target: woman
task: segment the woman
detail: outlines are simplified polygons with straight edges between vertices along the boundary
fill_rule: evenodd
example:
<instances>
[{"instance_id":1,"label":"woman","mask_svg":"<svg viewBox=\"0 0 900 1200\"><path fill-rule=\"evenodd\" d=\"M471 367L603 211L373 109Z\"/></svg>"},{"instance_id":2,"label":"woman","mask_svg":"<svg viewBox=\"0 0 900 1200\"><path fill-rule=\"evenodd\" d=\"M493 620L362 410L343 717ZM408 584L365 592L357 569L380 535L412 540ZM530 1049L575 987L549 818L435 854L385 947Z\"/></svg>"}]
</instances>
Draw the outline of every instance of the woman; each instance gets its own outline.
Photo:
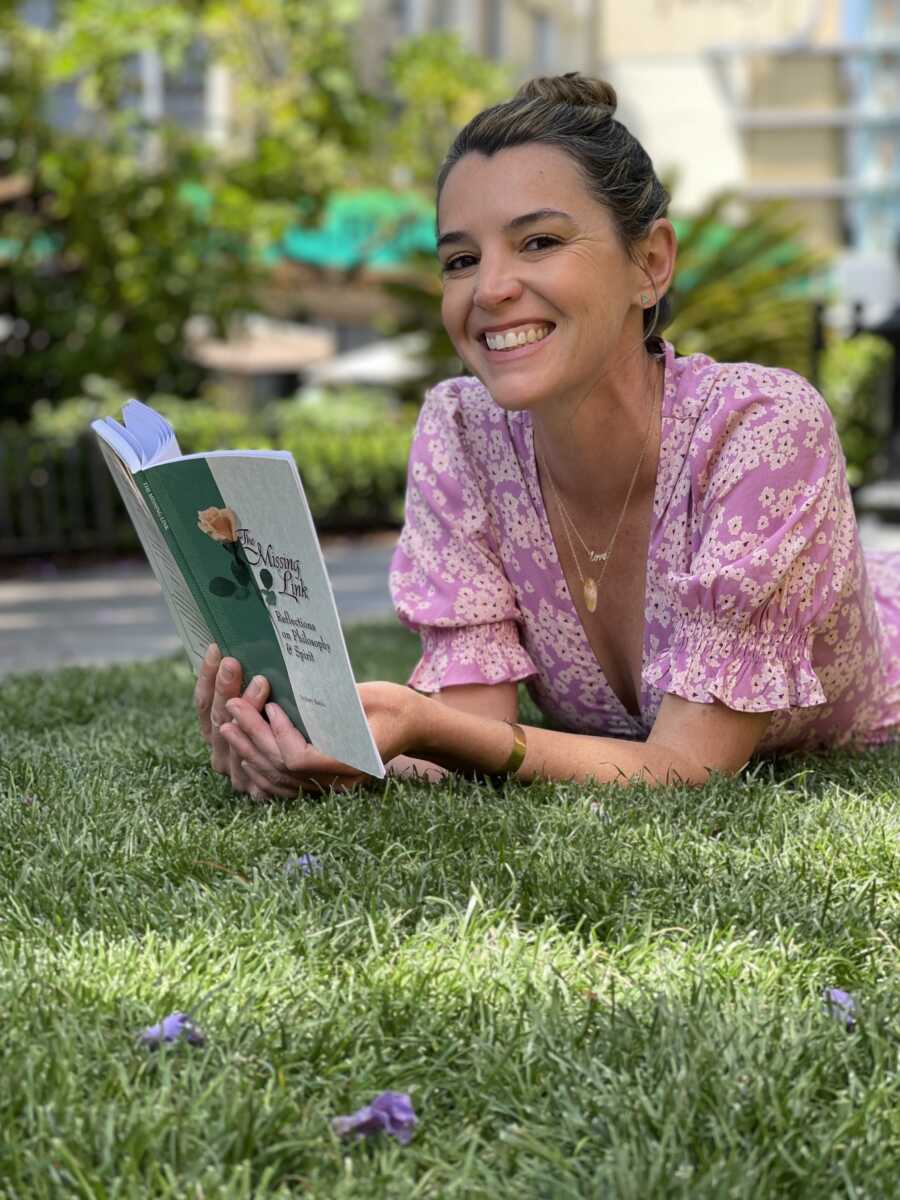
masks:
<instances>
[{"instance_id":1,"label":"woman","mask_svg":"<svg viewBox=\"0 0 900 1200\"><path fill-rule=\"evenodd\" d=\"M747 364L718 364L702 353L680 359L655 333L664 324L677 249L665 193L644 150L613 116L617 97L606 83L572 75L528 82L512 100L479 113L455 140L438 180L438 250L444 280L442 320L470 375L438 385L425 400L411 454L406 523L392 566L391 586L398 615L422 637L423 654L408 686L368 682L359 688L378 746L393 771L437 775L447 769L502 777L703 784L712 771L736 773L753 753L826 745L873 746L897 734L900 710L900 557L862 555L841 452L827 407L812 386L793 372ZM216 769L230 775L235 787L261 795L295 795L298 789L355 783L360 777L316 754L275 705L261 714L268 686L258 678L240 699L239 666L212 651L198 681L197 705ZM517 682L523 681L556 728L522 728L517 723Z\"/></svg>"}]
</instances>

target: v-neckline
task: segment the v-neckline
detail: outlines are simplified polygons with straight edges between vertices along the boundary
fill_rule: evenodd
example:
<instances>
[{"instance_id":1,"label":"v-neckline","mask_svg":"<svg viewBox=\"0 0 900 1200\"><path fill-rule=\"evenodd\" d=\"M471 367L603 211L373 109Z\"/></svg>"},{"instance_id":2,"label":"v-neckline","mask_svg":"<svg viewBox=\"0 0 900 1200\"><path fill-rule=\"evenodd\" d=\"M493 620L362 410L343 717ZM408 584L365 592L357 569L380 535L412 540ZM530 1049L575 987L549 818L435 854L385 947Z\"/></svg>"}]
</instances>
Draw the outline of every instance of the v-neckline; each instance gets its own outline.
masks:
<instances>
[{"instance_id":1,"label":"v-neckline","mask_svg":"<svg viewBox=\"0 0 900 1200\"><path fill-rule=\"evenodd\" d=\"M564 596L584 648L594 661L599 676L607 693L623 716L634 725L643 726L645 706L644 670L648 661L648 624L646 615L650 577L650 561L662 508L661 482L665 474L662 470L665 427L669 409L669 393L674 377L671 368L675 350L665 342L659 423L659 449L654 484L644 581L640 676L636 695L638 712L632 713L613 688L594 650L570 591L562 565L559 549L554 538L540 484L535 451L534 426L530 414L526 414L526 441L530 482L541 526L541 533L546 545L554 549L556 559L549 559L555 574L554 583L557 594L560 580L565 588Z\"/></svg>"}]
</instances>

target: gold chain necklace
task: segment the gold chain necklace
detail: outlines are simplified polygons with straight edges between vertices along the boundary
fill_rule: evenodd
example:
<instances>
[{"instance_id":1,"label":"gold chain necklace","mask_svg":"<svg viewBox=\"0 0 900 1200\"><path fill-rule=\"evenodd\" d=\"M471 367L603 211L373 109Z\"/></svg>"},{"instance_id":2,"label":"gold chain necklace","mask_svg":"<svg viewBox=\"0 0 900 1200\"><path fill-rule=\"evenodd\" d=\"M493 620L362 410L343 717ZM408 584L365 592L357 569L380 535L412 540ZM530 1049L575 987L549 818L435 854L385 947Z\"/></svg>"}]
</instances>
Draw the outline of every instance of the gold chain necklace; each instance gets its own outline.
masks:
<instances>
[{"instance_id":1,"label":"gold chain necklace","mask_svg":"<svg viewBox=\"0 0 900 1200\"><path fill-rule=\"evenodd\" d=\"M582 587L585 604L589 614L596 611L599 592L609 564L620 528L628 507L649 443L656 403L656 396L654 391L644 441L613 534L606 550L602 552L593 551L585 542L567 511L543 456L539 456L540 464L545 472L562 519L563 527ZM602 563L600 574L596 580L590 575L584 576L571 536L570 527L575 534L588 556L590 562Z\"/></svg>"}]
</instances>

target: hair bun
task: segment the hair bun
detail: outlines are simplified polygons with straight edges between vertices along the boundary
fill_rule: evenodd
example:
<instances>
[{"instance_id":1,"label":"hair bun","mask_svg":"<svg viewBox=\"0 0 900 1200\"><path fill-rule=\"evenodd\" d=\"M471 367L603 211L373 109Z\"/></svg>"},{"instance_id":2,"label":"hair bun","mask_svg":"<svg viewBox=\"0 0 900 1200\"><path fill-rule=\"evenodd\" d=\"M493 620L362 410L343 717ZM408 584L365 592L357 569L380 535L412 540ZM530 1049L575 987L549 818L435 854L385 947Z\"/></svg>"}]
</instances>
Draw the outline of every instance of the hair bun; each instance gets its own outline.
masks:
<instances>
[{"instance_id":1,"label":"hair bun","mask_svg":"<svg viewBox=\"0 0 900 1200\"><path fill-rule=\"evenodd\" d=\"M519 89L514 99L521 100L542 100L549 103L569 105L575 107L606 107L613 116L617 106L617 95L612 85L606 81L585 76L577 72L571 72L558 76L539 76L525 82Z\"/></svg>"}]
</instances>

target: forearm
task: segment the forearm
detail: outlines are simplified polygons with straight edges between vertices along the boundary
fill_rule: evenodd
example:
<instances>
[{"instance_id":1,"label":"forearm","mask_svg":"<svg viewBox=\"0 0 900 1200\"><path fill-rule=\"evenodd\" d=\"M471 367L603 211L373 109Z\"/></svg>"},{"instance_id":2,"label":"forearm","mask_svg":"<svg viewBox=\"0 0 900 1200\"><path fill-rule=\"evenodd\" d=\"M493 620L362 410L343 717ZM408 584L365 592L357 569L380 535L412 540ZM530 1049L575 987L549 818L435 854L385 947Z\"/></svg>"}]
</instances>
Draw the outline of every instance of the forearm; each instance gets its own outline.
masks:
<instances>
[{"instance_id":1,"label":"forearm","mask_svg":"<svg viewBox=\"0 0 900 1200\"><path fill-rule=\"evenodd\" d=\"M515 777L520 780L545 779L628 783L635 780L657 785L706 783L709 772L676 749L653 742L634 742L611 738L564 733L533 727L526 727L527 753ZM431 705L421 719L419 741L409 752L450 770L493 774L503 771L513 745L512 731L506 722L478 716L439 705Z\"/></svg>"}]
</instances>

